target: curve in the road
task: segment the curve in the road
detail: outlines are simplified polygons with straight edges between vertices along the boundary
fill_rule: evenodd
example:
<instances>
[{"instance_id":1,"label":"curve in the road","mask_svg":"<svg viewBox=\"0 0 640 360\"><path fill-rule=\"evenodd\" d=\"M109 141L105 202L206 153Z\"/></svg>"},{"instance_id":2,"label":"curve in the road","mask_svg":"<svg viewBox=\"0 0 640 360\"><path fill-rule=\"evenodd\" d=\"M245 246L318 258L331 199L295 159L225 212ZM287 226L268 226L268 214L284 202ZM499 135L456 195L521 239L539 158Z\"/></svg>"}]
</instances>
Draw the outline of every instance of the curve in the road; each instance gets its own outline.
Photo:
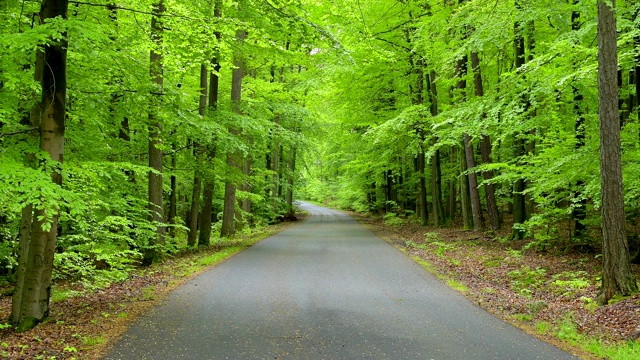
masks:
<instances>
[{"instance_id":1,"label":"curve in the road","mask_svg":"<svg viewBox=\"0 0 640 360\"><path fill-rule=\"evenodd\" d=\"M447 286L404 255L343 213L302 202L301 207L312 215L301 223L261 242L198 277L173 293L165 302L131 327L108 355L107 359L451 359L577 359L571 355L533 337L487 313Z\"/></svg>"}]
</instances>

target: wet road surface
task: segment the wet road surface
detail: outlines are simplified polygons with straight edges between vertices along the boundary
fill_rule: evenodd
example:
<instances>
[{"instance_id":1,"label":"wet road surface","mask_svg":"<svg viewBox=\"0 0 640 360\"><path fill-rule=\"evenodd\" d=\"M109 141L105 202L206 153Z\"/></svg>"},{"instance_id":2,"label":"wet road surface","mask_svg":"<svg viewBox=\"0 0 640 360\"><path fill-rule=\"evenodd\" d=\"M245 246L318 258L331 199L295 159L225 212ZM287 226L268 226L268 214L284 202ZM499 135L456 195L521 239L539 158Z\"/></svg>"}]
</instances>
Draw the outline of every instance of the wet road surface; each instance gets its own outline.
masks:
<instances>
[{"instance_id":1,"label":"wet road surface","mask_svg":"<svg viewBox=\"0 0 640 360\"><path fill-rule=\"evenodd\" d=\"M193 280L171 294L164 302L131 327L108 355L107 359L392 359L570 359L576 358L493 317L444 284L397 250L343 213L302 202L300 207L312 214L306 220L253 246Z\"/></svg>"}]
</instances>

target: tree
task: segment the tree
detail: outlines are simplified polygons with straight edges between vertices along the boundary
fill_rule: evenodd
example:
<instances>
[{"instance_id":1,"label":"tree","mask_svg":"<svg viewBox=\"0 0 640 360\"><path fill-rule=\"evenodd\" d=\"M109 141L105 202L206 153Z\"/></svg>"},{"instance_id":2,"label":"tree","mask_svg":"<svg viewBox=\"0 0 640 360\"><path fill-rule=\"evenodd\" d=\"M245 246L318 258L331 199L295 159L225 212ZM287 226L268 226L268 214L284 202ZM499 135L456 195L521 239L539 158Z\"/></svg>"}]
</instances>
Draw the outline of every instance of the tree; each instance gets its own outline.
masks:
<instances>
[{"instance_id":1,"label":"tree","mask_svg":"<svg viewBox=\"0 0 640 360\"><path fill-rule=\"evenodd\" d=\"M163 91L163 59L162 42L163 28L161 18L165 12L164 0L160 0L153 4L151 23L151 37L153 46L150 52L150 66L149 75L153 85L150 108L148 114L149 126L149 146L148 150L150 170L148 174L148 185L150 220L156 224L157 236L151 238L149 245L145 252L143 261L144 265L150 265L159 254L157 246L164 244L164 235L165 231L164 222L163 193L162 187L163 181L163 161L162 138L163 125L156 108L161 102Z\"/></svg>"},{"instance_id":2,"label":"tree","mask_svg":"<svg viewBox=\"0 0 640 360\"><path fill-rule=\"evenodd\" d=\"M58 230L59 208L45 208L28 205L23 209L20 233L20 242L16 286L13 297L11 320L17 331L24 331L32 328L48 316L54 255ZM49 172L53 183L59 186L62 184L62 165L64 153L64 137L65 129L67 78L66 74L67 58L67 45L66 34L62 33L57 36L51 36L39 51L44 52L36 65L40 67L37 71L41 76L42 97L39 106L33 108L33 118L39 119L40 143L40 150L47 154L48 158L43 158L43 169ZM39 18L45 21L53 19L62 20L67 18L68 0L44 0Z\"/></svg>"},{"instance_id":3,"label":"tree","mask_svg":"<svg viewBox=\"0 0 640 360\"><path fill-rule=\"evenodd\" d=\"M236 231L235 223L236 195L237 184L235 179L228 179L225 184L224 206L221 232L221 236L227 236L234 235ZM238 51L234 54L234 66L232 78L231 99L233 110L236 114L241 114L242 79L245 73L243 54ZM227 163L230 169L237 169L241 166L238 151L227 154ZM236 42L239 43L243 42L247 35L246 31L242 30L236 30ZM240 130L233 126L228 131L233 135L238 135Z\"/></svg>"},{"instance_id":4,"label":"tree","mask_svg":"<svg viewBox=\"0 0 640 360\"><path fill-rule=\"evenodd\" d=\"M629 250L625 232L625 218L620 141L620 131L618 109L617 70L617 45L615 9L615 0L610 4L606 1L598 1L598 78L600 133L600 147L602 202L603 270L601 295L599 299L600 303L606 304L614 295L627 295L638 290L637 282L631 271L629 263Z\"/></svg>"}]
</instances>

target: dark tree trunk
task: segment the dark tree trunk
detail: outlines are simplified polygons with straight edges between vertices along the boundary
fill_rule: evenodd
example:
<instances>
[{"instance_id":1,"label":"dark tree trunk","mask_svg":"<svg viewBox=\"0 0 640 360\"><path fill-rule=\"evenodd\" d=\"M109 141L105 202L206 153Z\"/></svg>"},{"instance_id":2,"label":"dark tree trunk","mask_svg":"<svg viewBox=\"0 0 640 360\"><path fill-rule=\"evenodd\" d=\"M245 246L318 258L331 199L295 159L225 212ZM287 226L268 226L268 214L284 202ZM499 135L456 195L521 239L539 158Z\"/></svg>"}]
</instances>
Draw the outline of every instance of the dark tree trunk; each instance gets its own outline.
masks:
<instances>
[{"instance_id":1,"label":"dark tree trunk","mask_svg":"<svg viewBox=\"0 0 640 360\"><path fill-rule=\"evenodd\" d=\"M214 177L213 173L214 167L214 162L216 155L216 146L212 144L207 146L207 153L208 165L211 170L204 179L202 219L200 226L200 230L198 242L199 246L206 246L210 245L210 241L212 220L214 185ZM219 87L219 79L218 74L221 68L219 57L219 45L221 38L221 32L215 32L214 35L217 41L215 55L212 60L214 72L211 72L209 76L209 90L208 97L209 101L208 106L211 111L215 111L218 105ZM222 0L214 0L214 17L218 18L222 17Z\"/></svg>"},{"instance_id":2,"label":"dark tree trunk","mask_svg":"<svg viewBox=\"0 0 640 360\"><path fill-rule=\"evenodd\" d=\"M164 179L162 173L163 167L162 133L163 127L161 122L157 115L157 107L160 106L163 89L163 57L162 53L163 29L161 18L165 11L163 0L159 0L153 7L153 15L151 21L151 38L154 46L150 52L150 75L151 81L154 86L149 112L149 166L152 170L148 176L148 184L150 219L156 226L156 236L150 240L149 246L144 252L143 265L148 266L159 256L158 247L164 245L164 232L165 234L162 184Z\"/></svg>"},{"instance_id":3,"label":"dark tree trunk","mask_svg":"<svg viewBox=\"0 0 640 360\"><path fill-rule=\"evenodd\" d=\"M490 226L491 230L496 230L500 228L500 219L495 196L495 185L489 182L494 178L494 172L492 171L483 171L482 175L485 181L484 187ZM479 97L484 96L484 91L482 79L482 75L480 71L480 60L477 52L472 52L471 55L472 70L474 75L475 95ZM489 164L492 162L491 157L491 142L488 135L483 135L480 140L480 150L482 162L484 164Z\"/></svg>"},{"instance_id":4,"label":"dark tree trunk","mask_svg":"<svg viewBox=\"0 0 640 360\"><path fill-rule=\"evenodd\" d=\"M431 160L432 193L433 211L433 222L434 226L439 227L445 225L445 218L443 205L442 198L441 173L440 154L440 150L436 150Z\"/></svg>"},{"instance_id":5,"label":"dark tree trunk","mask_svg":"<svg viewBox=\"0 0 640 360\"><path fill-rule=\"evenodd\" d=\"M28 204L22 211L18 257L17 280L13 295L12 312L10 321L18 332L29 330L42 321L48 316L51 291L51 281L59 215L48 209L35 209ZM39 119L40 129L40 150L48 154L53 161L62 164L64 152L65 108L67 80L66 73L67 43L64 36L60 39L51 39L45 47L39 50L44 52L37 65L43 67L35 72L42 75L40 79L42 91L41 106L33 107L32 119ZM44 20L59 17L66 19L68 6L68 0L45 0L42 4L40 19ZM58 171L51 171L51 181L60 186L62 182L62 176Z\"/></svg>"},{"instance_id":6,"label":"dark tree trunk","mask_svg":"<svg viewBox=\"0 0 640 360\"><path fill-rule=\"evenodd\" d=\"M291 217L295 216L295 209L293 205L293 192L294 180L296 161L296 149L295 147L291 149L291 155L290 153L288 168L289 166L288 178L287 180L288 184L286 196L287 214Z\"/></svg>"},{"instance_id":7,"label":"dark tree trunk","mask_svg":"<svg viewBox=\"0 0 640 360\"><path fill-rule=\"evenodd\" d=\"M586 229L584 222L586 218L586 198L583 197L584 185L584 180L577 180L573 194L573 203L572 216L574 220L574 229L573 238L582 238ZM582 107L583 96L576 85L572 85L574 107L574 111L576 116L575 129L576 149L582 149L585 145L585 119ZM573 10L571 17L573 31L579 31L581 26L580 21L580 13ZM574 5L577 5L580 0L573 0Z\"/></svg>"},{"instance_id":8,"label":"dark tree trunk","mask_svg":"<svg viewBox=\"0 0 640 360\"><path fill-rule=\"evenodd\" d=\"M445 223L445 217L442 196L442 185L441 166L440 151L438 148L431 159L431 182L432 202L433 220L434 226L443 226ZM430 114L433 116L437 116L439 111L438 108L438 96L436 84L436 73L432 69L427 76L427 93L430 106ZM436 140L435 138L432 143L435 144ZM455 194L454 196L454 203L455 201Z\"/></svg>"},{"instance_id":9,"label":"dark tree trunk","mask_svg":"<svg viewBox=\"0 0 640 360\"><path fill-rule=\"evenodd\" d=\"M177 210L177 178L173 172L170 178L170 188L171 190L169 202L169 212L167 222L170 225L169 230L169 236L174 237L175 235L175 230ZM177 158L175 153L176 149L175 142L172 145L172 152L171 159L172 169L174 172L177 167Z\"/></svg>"},{"instance_id":10,"label":"dark tree trunk","mask_svg":"<svg viewBox=\"0 0 640 360\"><path fill-rule=\"evenodd\" d=\"M602 214L603 256L603 264L602 287L599 302L605 304L615 295L628 295L638 290L637 282L630 268L629 249L625 232L625 221L624 198L622 177L620 131L618 109L618 95L616 83L617 61L617 48L615 8L615 0L612 3L613 9L607 5L608 1L598 0L598 75L600 136L601 186L602 201L601 210Z\"/></svg>"},{"instance_id":11,"label":"dark tree trunk","mask_svg":"<svg viewBox=\"0 0 640 360\"><path fill-rule=\"evenodd\" d=\"M199 176L195 176L194 179L190 214L189 231L187 239L187 246L192 247L196 245L198 222L200 195L202 187L202 182Z\"/></svg>"},{"instance_id":12,"label":"dark tree trunk","mask_svg":"<svg viewBox=\"0 0 640 360\"><path fill-rule=\"evenodd\" d=\"M227 179L225 186L225 192L221 236L224 237L234 235L236 231L235 222L236 191L237 186L233 180ZM240 104L241 100L242 84L242 79L244 75L244 63L241 52L234 55L234 68L232 74L232 80L231 99L234 110L237 114L241 112ZM227 154L227 163L230 168L239 168L241 161L239 154L236 152ZM246 37L246 32L239 29L236 33L236 40L241 43ZM239 133L238 129L231 127L229 130L232 135L237 136Z\"/></svg>"},{"instance_id":13,"label":"dark tree trunk","mask_svg":"<svg viewBox=\"0 0 640 360\"><path fill-rule=\"evenodd\" d=\"M527 220L526 215L526 201L524 193L525 187L525 183L524 179L517 179L514 185L513 194L513 210L514 224L522 224ZM526 62L525 52L525 42L522 23L518 22L514 22L514 40L515 66L518 71ZM526 153L526 145L522 136L515 135L514 144L514 157L519 158ZM524 235L523 231L514 229L513 234L514 238L521 239ZM515 5L517 9L521 9L519 1L516 1Z\"/></svg>"},{"instance_id":14,"label":"dark tree trunk","mask_svg":"<svg viewBox=\"0 0 640 360\"><path fill-rule=\"evenodd\" d=\"M279 143L277 139L279 128L280 119L277 115L273 122L275 123L274 130L274 139L272 159L273 182L272 185L272 210L275 217L279 215L278 201L279 195L278 191L279 189L279 177L280 147Z\"/></svg>"},{"instance_id":15,"label":"dark tree trunk","mask_svg":"<svg viewBox=\"0 0 640 360\"><path fill-rule=\"evenodd\" d=\"M461 207L463 222L463 227L466 229L472 229L474 225L473 224L473 218L471 204L469 184L468 180L468 176L464 175L467 169L466 156L463 150L460 154L459 160L460 172L459 178L460 180L460 191Z\"/></svg>"},{"instance_id":16,"label":"dark tree trunk","mask_svg":"<svg viewBox=\"0 0 640 360\"><path fill-rule=\"evenodd\" d=\"M213 207L213 199L214 191L213 180L209 180L204 188L203 197L204 206L203 204L201 223L199 236L198 241L198 246L209 246L210 244L211 231Z\"/></svg>"},{"instance_id":17,"label":"dark tree trunk","mask_svg":"<svg viewBox=\"0 0 640 360\"><path fill-rule=\"evenodd\" d=\"M196 159L196 164L194 172L194 179L192 191L192 197L190 214L192 214L188 225L189 227L189 231L187 241L187 245L191 247L196 245L197 241L198 225L198 218L200 201L200 197L202 189L202 183L200 166L201 166L202 151L198 142L194 141L193 145L194 149L194 155ZM205 64L201 64L200 73L200 86L199 109L199 115L203 118L206 111L208 93L207 88L207 82L208 72Z\"/></svg>"},{"instance_id":18,"label":"dark tree trunk","mask_svg":"<svg viewBox=\"0 0 640 360\"><path fill-rule=\"evenodd\" d=\"M467 174L468 180L469 199L473 221L473 229L477 231L484 229L484 221L482 217L482 211L478 189L477 176L475 172L471 172ZM466 81L468 57L465 55L457 61L455 72L458 79L456 87L459 92L459 101L465 101L466 97L465 93L466 87ZM463 156L466 162L466 169L471 169L475 168L475 157L470 137L466 132L463 136L463 147L464 151ZM469 224L465 220L465 225ZM465 213L463 209L463 216Z\"/></svg>"},{"instance_id":19,"label":"dark tree trunk","mask_svg":"<svg viewBox=\"0 0 640 360\"><path fill-rule=\"evenodd\" d=\"M451 179L448 184L447 205L447 217L452 221L454 221L456 217L457 207L457 189L459 185L459 179ZM458 160L458 156L455 146L450 149L449 155L450 163L455 165Z\"/></svg>"},{"instance_id":20,"label":"dark tree trunk","mask_svg":"<svg viewBox=\"0 0 640 360\"><path fill-rule=\"evenodd\" d=\"M429 225L428 224L427 193L426 188L425 160L425 156L424 152L421 147L421 149L417 156L417 170L419 178L419 182L418 201L420 221L423 226Z\"/></svg>"}]
</instances>

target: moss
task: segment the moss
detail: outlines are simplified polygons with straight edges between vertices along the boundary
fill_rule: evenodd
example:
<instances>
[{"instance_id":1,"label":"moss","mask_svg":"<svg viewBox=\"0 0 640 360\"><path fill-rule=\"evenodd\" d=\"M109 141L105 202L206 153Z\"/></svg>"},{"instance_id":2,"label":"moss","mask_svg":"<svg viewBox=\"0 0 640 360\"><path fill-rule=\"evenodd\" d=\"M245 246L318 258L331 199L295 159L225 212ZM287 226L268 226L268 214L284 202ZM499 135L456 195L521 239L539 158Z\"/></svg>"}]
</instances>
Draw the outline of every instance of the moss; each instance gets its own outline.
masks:
<instances>
[{"instance_id":1,"label":"moss","mask_svg":"<svg viewBox=\"0 0 640 360\"><path fill-rule=\"evenodd\" d=\"M22 319L15 328L16 333L21 333L30 330L36 326L41 320L34 317L27 317L23 319Z\"/></svg>"}]
</instances>

